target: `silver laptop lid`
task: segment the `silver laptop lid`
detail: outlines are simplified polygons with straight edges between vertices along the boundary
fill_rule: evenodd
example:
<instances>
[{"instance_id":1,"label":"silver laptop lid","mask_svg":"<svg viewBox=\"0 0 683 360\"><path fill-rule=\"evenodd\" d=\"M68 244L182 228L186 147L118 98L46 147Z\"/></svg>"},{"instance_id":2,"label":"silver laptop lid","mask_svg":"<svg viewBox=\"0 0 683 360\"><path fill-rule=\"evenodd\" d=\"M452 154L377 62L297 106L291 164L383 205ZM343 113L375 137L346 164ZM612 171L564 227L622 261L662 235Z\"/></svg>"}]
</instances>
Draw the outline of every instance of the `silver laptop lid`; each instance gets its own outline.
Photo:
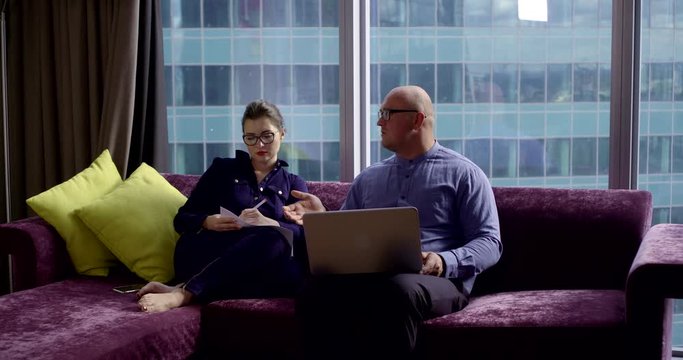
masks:
<instances>
[{"instance_id":1,"label":"silver laptop lid","mask_svg":"<svg viewBox=\"0 0 683 360\"><path fill-rule=\"evenodd\" d=\"M344 274L389 272L394 273L416 273L421 270L422 264L420 234L418 211L413 207L396 207L356 210L334 211L304 214L304 226L310 269L312 274Z\"/></svg>"}]
</instances>

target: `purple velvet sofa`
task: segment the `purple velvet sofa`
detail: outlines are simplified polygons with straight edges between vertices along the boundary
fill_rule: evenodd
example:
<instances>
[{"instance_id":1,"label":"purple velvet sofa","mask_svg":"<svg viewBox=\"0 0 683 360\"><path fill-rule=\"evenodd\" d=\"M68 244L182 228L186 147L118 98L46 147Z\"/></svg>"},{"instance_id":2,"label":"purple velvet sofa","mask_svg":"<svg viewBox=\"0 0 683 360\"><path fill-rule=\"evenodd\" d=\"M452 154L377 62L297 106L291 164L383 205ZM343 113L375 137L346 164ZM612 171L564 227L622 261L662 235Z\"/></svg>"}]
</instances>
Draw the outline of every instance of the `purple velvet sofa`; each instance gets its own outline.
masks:
<instances>
[{"instance_id":1,"label":"purple velvet sofa","mask_svg":"<svg viewBox=\"0 0 683 360\"><path fill-rule=\"evenodd\" d=\"M494 188L500 218L504 253L499 263L479 276L470 304L462 311L427 321L419 339L419 351L423 358L492 359L621 359L657 359L670 357L672 297L683 297L683 226L668 224L651 227L652 200L649 192L621 190L581 190L522 188ZM0 297L0 358L118 358L122 359L227 358L297 358L301 352L294 315L293 299L247 299L218 301L202 307L194 305L158 314L138 312L134 295L116 294L111 287L137 280L124 271L105 278L76 276L62 240L53 228L40 218L32 217L0 226L0 256L12 255L12 282L16 292ZM310 191L320 196L328 208L336 210L340 205L350 184L334 182L309 182ZM198 176L165 174L166 178L184 194L189 194Z\"/></svg>"}]
</instances>

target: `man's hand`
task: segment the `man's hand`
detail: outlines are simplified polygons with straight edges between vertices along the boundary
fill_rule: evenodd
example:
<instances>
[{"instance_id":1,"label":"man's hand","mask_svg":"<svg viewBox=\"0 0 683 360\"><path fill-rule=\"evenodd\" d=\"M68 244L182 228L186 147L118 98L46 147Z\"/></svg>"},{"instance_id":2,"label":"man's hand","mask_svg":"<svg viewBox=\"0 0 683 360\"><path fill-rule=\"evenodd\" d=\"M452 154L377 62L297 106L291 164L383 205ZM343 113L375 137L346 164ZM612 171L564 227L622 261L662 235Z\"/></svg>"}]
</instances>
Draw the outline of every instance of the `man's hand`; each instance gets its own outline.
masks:
<instances>
[{"instance_id":1,"label":"man's hand","mask_svg":"<svg viewBox=\"0 0 683 360\"><path fill-rule=\"evenodd\" d=\"M303 192L296 190L292 190L290 194L301 201L283 207L285 218L298 224L303 226L303 215L308 212L322 212L326 210L319 198L312 194Z\"/></svg>"},{"instance_id":2,"label":"man's hand","mask_svg":"<svg viewBox=\"0 0 683 360\"><path fill-rule=\"evenodd\" d=\"M229 231L238 230L242 227L237 221L237 219L224 216L222 216L219 214L207 216L202 225L204 229L215 231Z\"/></svg>"},{"instance_id":3,"label":"man's hand","mask_svg":"<svg viewBox=\"0 0 683 360\"><path fill-rule=\"evenodd\" d=\"M247 208L242 211L239 218L243 221L251 225L256 226L279 226L278 222L263 215L257 209L251 208Z\"/></svg>"},{"instance_id":4,"label":"man's hand","mask_svg":"<svg viewBox=\"0 0 683 360\"><path fill-rule=\"evenodd\" d=\"M444 265L440 256L433 252L422 252L422 256L423 264L422 269L420 273L426 275L430 275L439 276L443 273Z\"/></svg>"}]
</instances>

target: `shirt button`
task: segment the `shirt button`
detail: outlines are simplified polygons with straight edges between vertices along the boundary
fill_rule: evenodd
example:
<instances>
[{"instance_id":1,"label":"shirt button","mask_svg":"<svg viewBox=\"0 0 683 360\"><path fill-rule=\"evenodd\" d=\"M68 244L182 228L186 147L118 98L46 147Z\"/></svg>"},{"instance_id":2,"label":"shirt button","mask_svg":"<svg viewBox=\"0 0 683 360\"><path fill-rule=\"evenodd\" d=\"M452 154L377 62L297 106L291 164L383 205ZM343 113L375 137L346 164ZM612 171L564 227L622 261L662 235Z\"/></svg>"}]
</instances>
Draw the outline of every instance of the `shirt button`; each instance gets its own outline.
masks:
<instances>
[{"instance_id":1,"label":"shirt button","mask_svg":"<svg viewBox=\"0 0 683 360\"><path fill-rule=\"evenodd\" d=\"M278 194L281 195L282 195L282 191L278 191Z\"/></svg>"},{"instance_id":2,"label":"shirt button","mask_svg":"<svg viewBox=\"0 0 683 360\"><path fill-rule=\"evenodd\" d=\"M403 200L405 200L405 196L403 196L399 197Z\"/></svg>"},{"instance_id":3,"label":"shirt button","mask_svg":"<svg viewBox=\"0 0 683 360\"><path fill-rule=\"evenodd\" d=\"M234 182L237 183L240 181L238 179L234 179Z\"/></svg>"},{"instance_id":4,"label":"shirt button","mask_svg":"<svg viewBox=\"0 0 683 360\"><path fill-rule=\"evenodd\" d=\"M255 195L254 200L258 200L259 198L260 197L256 196Z\"/></svg>"},{"instance_id":5,"label":"shirt button","mask_svg":"<svg viewBox=\"0 0 683 360\"><path fill-rule=\"evenodd\" d=\"M262 193L263 191L263 187L260 187L259 189Z\"/></svg>"}]
</instances>

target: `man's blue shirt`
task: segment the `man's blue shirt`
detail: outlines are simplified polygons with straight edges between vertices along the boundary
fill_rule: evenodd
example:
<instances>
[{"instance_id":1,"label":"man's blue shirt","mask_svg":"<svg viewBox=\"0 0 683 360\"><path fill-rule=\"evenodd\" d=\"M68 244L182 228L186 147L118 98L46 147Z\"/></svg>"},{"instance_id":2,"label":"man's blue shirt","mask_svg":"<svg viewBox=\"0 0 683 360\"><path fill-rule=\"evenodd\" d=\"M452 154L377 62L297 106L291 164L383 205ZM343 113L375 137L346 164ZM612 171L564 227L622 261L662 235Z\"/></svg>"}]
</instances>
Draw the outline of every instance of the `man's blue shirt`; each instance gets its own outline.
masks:
<instances>
[{"instance_id":1,"label":"man's blue shirt","mask_svg":"<svg viewBox=\"0 0 683 360\"><path fill-rule=\"evenodd\" d=\"M502 251L497 210L492 190L488 179L481 169L465 157L435 142L431 149L421 157L411 160L403 159L395 155L367 168L356 177L341 209L353 209L410 206L417 207L419 214L423 251L437 252L445 261L445 277L461 279L467 294L471 292L475 276L498 261Z\"/></svg>"}]
</instances>

